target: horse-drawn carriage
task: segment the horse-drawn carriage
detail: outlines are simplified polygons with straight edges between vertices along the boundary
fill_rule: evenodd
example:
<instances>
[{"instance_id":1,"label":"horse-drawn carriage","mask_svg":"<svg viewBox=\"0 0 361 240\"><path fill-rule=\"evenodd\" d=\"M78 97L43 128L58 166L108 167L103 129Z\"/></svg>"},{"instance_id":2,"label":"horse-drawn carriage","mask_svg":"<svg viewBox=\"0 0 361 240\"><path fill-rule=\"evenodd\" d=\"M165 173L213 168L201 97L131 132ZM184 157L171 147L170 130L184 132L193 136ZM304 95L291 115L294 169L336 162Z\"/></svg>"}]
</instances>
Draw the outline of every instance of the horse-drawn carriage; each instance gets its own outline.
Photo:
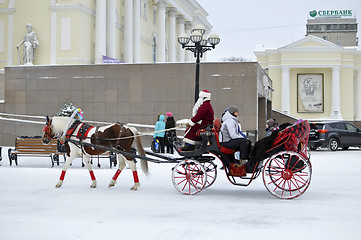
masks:
<instances>
[{"instance_id":1,"label":"horse-drawn carriage","mask_svg":"<svg viewBox=\"0 0 361 240\"><path fill-rule=\"evenodd\" d=\"M117 124L97 128L86 126L86 130L82 129L83 123L72 124L73 128L72 132L65 140L68 158L65 164L60 178L57 187L62 185L66 171L75 155L82 152L86 155L98 154L105 151L115 152L118 156L119 168L111 180L109 187L114 186L117 178L125 166L126 161L133 172L134 182L132 190L136 190L139 185L139 181L134 162L135 157L140 159L143 171L147 172L147 162L164 163L177 163L172 170L172 181L175 188L183 194L189 195L196 194L212 185L217 177L217 167L214 162L217 158L223 163L227 178L232 184L240 186L247 186L262 173L264 185L271 194L281 199L291 199L302 195L307 189L310 183L312 170L307 151L309 131L309 125L307 121L299 121L292 125L276 131L270 136L255 143L249 154L248 163L239 166L234 159L234 150L222 147L218 141L220 122L216 120L214 124L198 131L201 142L195 151L180 151L180 142L175 139L174 144L180 156L176 158L151 152L144 152L136 129ZM55 118L47 120L47 124L44 128L44 143L60 134L68 119ZM91 187L96 187L96 180L89 162L85 159L92 181ZM138 156L130 147L135 138L137 142Z\"/></svg>"},{"instance_id":2,"label":"horse-drawn carriage","mask_svg":"<svg viewBox=\"0 0 361 240\"><path fill-rule=\"evenodd\" d=\"M201 147L195 152L178 152L187 158L179 162L173 169L172 176L173 184L178 191L184 194L197 194L202 190L209 187L215 182L217 175L217 165L213 162L216 158L221 161L224 166L225 172L228 179L232 184L240 186L247 186L262 173L264 186L271 194L279 198L286 199L290 199L295 198L303 194L307 189L310 183L312 170L310 161L307 155L307 147L309 131L309 125L307 121L300 121L283 129L276 130L272 135L257 142L253 147L249 154L249 159L247 163L243 165L238 165L234 158L234 154L235 150L222 147L218 141L220 124L217 119L214 125L201 130L199 133L202 139Z\"/></svg>"}]
</instances>

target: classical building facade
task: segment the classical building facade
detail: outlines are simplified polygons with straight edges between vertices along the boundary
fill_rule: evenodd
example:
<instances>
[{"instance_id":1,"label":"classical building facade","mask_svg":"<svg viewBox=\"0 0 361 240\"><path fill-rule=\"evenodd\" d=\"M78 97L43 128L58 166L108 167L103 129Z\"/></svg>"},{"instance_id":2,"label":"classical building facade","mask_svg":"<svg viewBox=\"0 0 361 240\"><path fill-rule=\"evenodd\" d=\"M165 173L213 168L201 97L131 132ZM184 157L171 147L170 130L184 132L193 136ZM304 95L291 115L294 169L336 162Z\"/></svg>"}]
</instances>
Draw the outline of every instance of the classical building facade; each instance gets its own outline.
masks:
<instances>
[{"instance_id":1,"label":"classical building facade","mask_svg":"<svg viewBox=\"0 0 361 240\"><path fill-rule=\"evenodd\" d=\"M255 53L258 62L263 68L268 70L268 74L273 81L273 87L274 91L272 100L273 108L289 115L304 119L341 119L349 121L361 121L361 49L357 46L348 47L339 45L312 35L309 35L300 40L283 47L271 49L262 48L256 49Z\"/></svg>"},{"instance_id":2,"label":"classical building facade","mask_svg":"<svg viewBox=\"0 0 361 240\"><path fill-rule=\"evenodd\" d=\"M202 24L208 34L213 26L207 20L207 12L200 6L196 0L47 0L0 0L0 67L18 65L21 60L23 51L22 46L17 50L17 44L22 41L26 32L26 24L31 23L39 41L39 45L35 51L35 57L33 61L35 65L62 64L87 64L102 63L104 56L127 63L152 62L183 62L192 60L191 54L186 52L177 41L179 34L185 32L189 34L193 25Z\"/></svg>"}]
</instances>

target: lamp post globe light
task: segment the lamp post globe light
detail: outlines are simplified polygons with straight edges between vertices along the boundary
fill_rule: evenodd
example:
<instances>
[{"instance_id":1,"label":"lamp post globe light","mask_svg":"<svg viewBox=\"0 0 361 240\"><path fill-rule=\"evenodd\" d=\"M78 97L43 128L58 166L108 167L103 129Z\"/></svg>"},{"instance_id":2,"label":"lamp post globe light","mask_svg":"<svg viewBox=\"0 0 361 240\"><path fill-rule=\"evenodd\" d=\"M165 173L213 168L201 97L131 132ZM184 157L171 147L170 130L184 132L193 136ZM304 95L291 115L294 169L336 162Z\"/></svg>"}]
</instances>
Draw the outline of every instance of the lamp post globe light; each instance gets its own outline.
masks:
<instances>
[{"instance_id":1,"label":"lamp post globe light","mask_svg":"<svg viewBox=\"0 0 361 240\"><path fill-rule=\"evenodd\" d=\"M204 53L213 49L214 49L217 44L219 44L220 40L219 36L216 34L210 34L207 40L205 35L205 28L201 25L197 25L192 29L190 37L185 33L180 34L177 41L181 44L183 49L191 51L196 59L196 65L195 88L195 103L198 99L199 89L199 76L200 62L200 58L202 58Z\"/></svg>"}]
</instances>

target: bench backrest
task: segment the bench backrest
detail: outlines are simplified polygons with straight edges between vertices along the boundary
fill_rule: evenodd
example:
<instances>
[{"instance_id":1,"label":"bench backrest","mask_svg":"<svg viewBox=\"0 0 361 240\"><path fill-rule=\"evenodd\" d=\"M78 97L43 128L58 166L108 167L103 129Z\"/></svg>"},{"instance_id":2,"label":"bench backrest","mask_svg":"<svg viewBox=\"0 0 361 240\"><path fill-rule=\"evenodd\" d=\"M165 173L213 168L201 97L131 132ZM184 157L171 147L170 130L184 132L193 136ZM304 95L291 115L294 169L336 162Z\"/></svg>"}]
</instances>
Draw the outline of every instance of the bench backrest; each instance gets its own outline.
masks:
<instances>
[{"instance_id":1,"label":"bench backrest","mask_svg":"<svg viewBox=\"0 0 361 240\"><path fill-rule=\"evenodd\" d=\"M48 154L55 153L57 150L57 140L51 140L51 142L47 145L42 143L42 139L40 138L25 138L17 137L15 141L15 148L17 152L21 152L28 153L26 152L33 153L39 153Z\"/></svg>"}]
</instances>

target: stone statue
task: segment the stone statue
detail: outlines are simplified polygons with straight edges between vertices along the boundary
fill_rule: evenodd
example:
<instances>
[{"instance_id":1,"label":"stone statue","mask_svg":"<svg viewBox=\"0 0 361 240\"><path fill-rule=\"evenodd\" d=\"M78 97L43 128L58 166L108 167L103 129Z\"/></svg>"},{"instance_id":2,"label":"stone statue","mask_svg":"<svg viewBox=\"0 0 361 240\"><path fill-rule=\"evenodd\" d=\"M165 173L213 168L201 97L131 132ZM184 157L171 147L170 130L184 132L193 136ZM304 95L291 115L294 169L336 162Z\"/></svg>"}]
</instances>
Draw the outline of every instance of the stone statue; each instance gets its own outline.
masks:
<instances>
[{"instance_id":1,"label":"stone statue","mask_svg":"<svg viewBox=\"0 0 361 240\"><path fill-rule=\"evenodd\" d=\"M21 64L20 59L19 51L19 47L23 44L24 44L24 48L23 63L25 65L33 65L34 54L34 50L38 47L39 43L36 37L36 35L34 31L31 29L33 29L32 24L28 23L29 24L26 24L27 33L22 41L17 45L18 53L18 58L19 64Z\"/></svg>"}]
</instances>

